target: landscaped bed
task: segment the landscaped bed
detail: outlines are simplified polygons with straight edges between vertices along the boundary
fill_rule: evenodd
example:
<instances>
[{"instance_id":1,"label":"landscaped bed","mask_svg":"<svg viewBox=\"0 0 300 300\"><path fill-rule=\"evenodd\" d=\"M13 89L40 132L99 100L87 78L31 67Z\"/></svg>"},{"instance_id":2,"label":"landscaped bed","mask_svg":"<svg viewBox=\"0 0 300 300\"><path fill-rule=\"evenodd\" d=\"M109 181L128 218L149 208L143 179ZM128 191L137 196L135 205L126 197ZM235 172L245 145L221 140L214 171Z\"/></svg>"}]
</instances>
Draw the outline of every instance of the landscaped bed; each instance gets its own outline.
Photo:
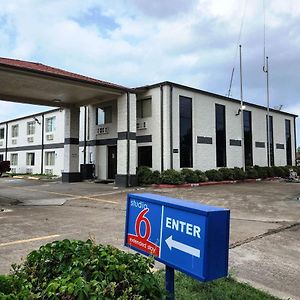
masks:
<instances>
[{"instance_id":1,"label":"landscaped bed","mask_svg":"<svg viewBox=\"0 0 300 300\"><path fill-rule=\"evenodd\" d=\"M65 300L86 299L96 300L105 299L130 299L134 300L149 299L165 299L167 295L164 288L164 271L153 271L154 262L153 258L146 258L138 254L127 253L110 246L97 245L92 241L63 240L50 243L30 253L21 265L13 265L11 275L0 275L0 299L6 300L25 299L61 299ZM278 299L247 284L241 283L230 277L207 283L201 283L176 271L175 282L175 293L176 299L206 299L242 299L271 299Z\"/></svg>"}]
</instances>

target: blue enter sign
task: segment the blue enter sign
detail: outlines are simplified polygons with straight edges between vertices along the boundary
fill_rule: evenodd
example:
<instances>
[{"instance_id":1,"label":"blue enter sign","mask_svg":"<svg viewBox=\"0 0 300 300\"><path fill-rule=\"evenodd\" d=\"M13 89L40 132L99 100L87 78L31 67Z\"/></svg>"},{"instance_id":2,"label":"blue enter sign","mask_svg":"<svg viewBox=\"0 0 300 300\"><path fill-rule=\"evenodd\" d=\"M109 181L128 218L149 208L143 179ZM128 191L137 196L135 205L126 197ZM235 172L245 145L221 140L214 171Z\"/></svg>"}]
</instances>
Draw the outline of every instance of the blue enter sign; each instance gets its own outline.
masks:
<instances>
[{"instance_id":1,"label":"blue enter sign","mask_svg":"<svg viewBox=\"0 0 300 300\"><path fill-rule=\"evenodd\" d=\"M127 200L127 206L125 236L125 245L135 250L147 255L153 255L155 259L165 264L170 267L181 271L201 281L209 281L228 275L229 225L230 213L228 209L204 205L197 203L161 196L154 194L129 194Z\"/></svg>"}]
</instances>

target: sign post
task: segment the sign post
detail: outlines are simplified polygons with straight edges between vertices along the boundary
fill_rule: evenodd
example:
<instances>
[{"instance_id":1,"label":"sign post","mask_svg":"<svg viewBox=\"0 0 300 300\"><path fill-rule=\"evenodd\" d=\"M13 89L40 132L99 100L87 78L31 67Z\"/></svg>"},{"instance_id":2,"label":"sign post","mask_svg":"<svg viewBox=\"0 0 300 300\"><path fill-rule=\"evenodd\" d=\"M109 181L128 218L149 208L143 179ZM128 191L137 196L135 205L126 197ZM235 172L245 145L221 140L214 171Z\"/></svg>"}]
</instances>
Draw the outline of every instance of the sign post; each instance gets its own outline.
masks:
<instances>
[{"instance_id":1,"label":"sign post","mask_svg":"<svg viewBox=\"0 0 300 300\"><path fill-rule=\"evenodd\" d=\"M151 255L158 261L163 262L166 266L166 288L169 294L169 299L174 299L174 269L178 270L204 282L227 276L228 270L229 234L229 224L230 214L229 210L217 207L204 205L197 203L156 195L158 194L128 194L127 203L125 237L125 245L128 247L146 255Z\"/></svg>"}]
</instances>

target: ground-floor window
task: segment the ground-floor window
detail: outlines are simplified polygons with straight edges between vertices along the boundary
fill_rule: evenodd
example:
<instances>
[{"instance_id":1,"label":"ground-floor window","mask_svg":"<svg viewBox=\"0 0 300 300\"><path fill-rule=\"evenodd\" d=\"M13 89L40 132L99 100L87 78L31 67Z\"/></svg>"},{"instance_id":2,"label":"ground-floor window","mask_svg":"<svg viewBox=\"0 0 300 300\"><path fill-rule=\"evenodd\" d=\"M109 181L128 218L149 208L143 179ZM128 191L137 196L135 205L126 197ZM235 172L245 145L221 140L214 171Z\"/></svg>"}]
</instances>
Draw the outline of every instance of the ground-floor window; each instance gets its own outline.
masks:
<instances>
[{"instance_id":1,"label":"ground-floor window","mask_svg":"<svg viewBox=\"0 0 300 300\"><path fill-rule=\"evenodd\" d=\"M4 157L4 155L2 154L0 154L0 162L3 161Z\"/></svg>"},{"instance_id":2,"label":"ground-floor window","mask_svg":"<svg viewBox=\"0 0 300 300\"><path fill-rule=\"evenodd\" d=\"M55 164L55 152L53 151L49 152L45 152L45 165L48 166L54 166Z\"/></svg>"},{"instance_id":3,"label":"ground-floor window","mask_svg":"<svg viewBox=\"0 0 300 300\"><path fill-rule=\"evenodd\" d=\"M26 164L29 166L34 166L35 164L35 153L27 153L26 156Z\"/></svg>"},{"instance_id":4,"label":"ground-floor window","mask_svg":"<svg viewBox=\"0 0 300 300\"><path fill-rule=\"evenodd\" d=\"M14 166L18 165L18 154L14 153L15 154L11 154L10 159L10 164Z\"/></svg>"},{"instance_id":5,"label":"ground-floor window","mask_svg":"<svg viewBox=\"0 0 300 300\"><path fill-rule=\"evenodd\" d=\"M138 147L138 166L146 166L152 168L152 146L140 146L142 147Z\"/></svg>"}]
</instances>

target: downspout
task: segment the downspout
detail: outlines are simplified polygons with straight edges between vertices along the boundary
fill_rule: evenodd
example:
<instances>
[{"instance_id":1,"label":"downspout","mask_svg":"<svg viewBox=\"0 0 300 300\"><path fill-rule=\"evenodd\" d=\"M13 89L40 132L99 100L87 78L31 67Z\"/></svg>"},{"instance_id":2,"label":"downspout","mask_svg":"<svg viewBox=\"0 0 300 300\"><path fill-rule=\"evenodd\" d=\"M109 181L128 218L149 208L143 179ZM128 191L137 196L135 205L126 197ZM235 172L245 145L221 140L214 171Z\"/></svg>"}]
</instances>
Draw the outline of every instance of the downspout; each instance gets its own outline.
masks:
<instances>
[{"instance_id":1,"label":"downspout","mask_svg":"<svg viewBox=\"0 0 300 300\"><path fill-rule=\"evenodd\" d=\"M173 87L171 83L170 86L170 168L173 169Z\"/></svg>"},{"instance_id":2,"label":"downspout","mask_svg":"<svg viewBox=\"0 0 300 300\"><path fill-rule=\"evenodd\" d=\"M42 114L42 130L41 145L41 174L43 174L44 164L44 114Z\"/></svg>"},{"instance_id":3,"label":"downspout","mask_svg":"<svg viewBox=\"0 0 300 300\"><path fill-rule=\"evenodd\" d=\"M160 110L161 116L161 121L160 119L161 125L161 172L164 171L164 148L163 131L164 127L163 126L163 99L163 85L160 85L160 98L161 112Z\"/></svg>"},{"instance_id":4,"label":"downspout","mask_svg":"<svg viewBox=\"0 0 300 300\"><path fill-rule=\"evenodd\" d=\"M6 135L5 150L5 159L7 162L8 158L8 122L6 122Z\"/></svg>"},{"instance_id":5,"label":"downspout","mask_svg":"<svg viewBox=\"0 0 300 300\"><path fill-rule=\"evenodd\" d=\"M131 186L130 181L130 97L129 92L126 93L127 97L127 185L128 187Z\"/></svg>"},{"instance_id":6,"label":"downspout","mask_svg":"<svg viewBox=\"0 0 300 300\"><path fill-rule=\"evenodd\" d=\"M88 107L84 106L84 164L86 164L86 155L87 141L86 143L87 139L87 135L86 133L87 127L87 108Z\"/></svg>"},{"instance_id":7,"label":"downspout","mask_svg":"<svg viewBox=\"0 0 300 300\"><path fill-rule=\"evenodd\" d=\"M294 156L295 160L294 160L295 162L295 166L297 166L297 148L296 133L296 117L294 117L294 135L295 149L295 158Z\"/></svg>"}]
</instances>

